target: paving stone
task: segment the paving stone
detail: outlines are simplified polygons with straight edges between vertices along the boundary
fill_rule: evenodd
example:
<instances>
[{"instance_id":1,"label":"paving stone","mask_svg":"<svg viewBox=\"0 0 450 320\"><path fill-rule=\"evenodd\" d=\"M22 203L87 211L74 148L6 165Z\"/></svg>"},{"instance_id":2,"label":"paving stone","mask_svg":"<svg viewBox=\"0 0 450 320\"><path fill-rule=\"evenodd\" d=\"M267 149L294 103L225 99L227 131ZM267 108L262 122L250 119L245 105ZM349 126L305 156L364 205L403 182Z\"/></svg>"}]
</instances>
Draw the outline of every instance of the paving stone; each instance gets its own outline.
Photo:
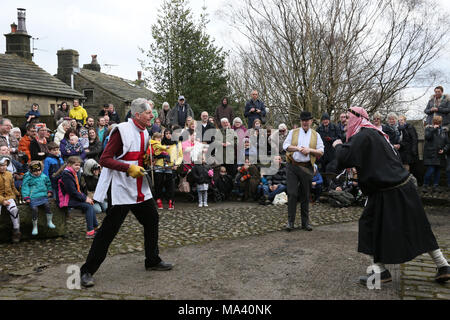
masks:
<instances>
[{"instance_id":1,"label":"paving stone","mask_svg":"<svg viewBox=\"0 0 450 320\"><path fill-rule=\"evenodd\" d=\"M411 296L423 298L432 298L433 296L433 294L424 292L416 291L408 291L408 296Z\"/></svg>"},{"instance_id":2,"label":"paving stone","mask_svg":"<svg viewBox=\"0 0 450 320\"><path fill-rule=\"evenodd\" d=\"M116 295L110 294L102 294L101 297L108 300L120 300L121 298L121 297Z\"/></svg>"},{"instance_id":3,"label":"paving stone","mask_svg":"<svg viewBox=\"0 0 450 320\"><path fill-rule=\"evenodd\" d=\"M435 274L430 272L418 271L411 271L405 270L404 273L406 275L415 276L430 277L434 277Z\"/></svg>"},{"instance_id":4,"label":"paving stone","mask_svg":"<svg viewBox=\"0 0 450 320\"><path fill-rule=\"evenodd\" d=\"M46 292L28 292L26 293L20 297L22 301L23 300L45 300L49 298L50 296L50 294Z\"/></svg>"},{"instance_id":5,"label":"paving stone","mask_svg":"<svg viewBox=\"0 0 450 320\"><path fill-rule=\"evenodd\" d=\"M435 296L439 299L450 300L450 293L448 294L438 294Z\"/></svg>"},{"instance_id":6,"label":"paving stone","mask_svg":"<svg viewBox=\"0 0 450 320\"><path fill-rule=\"evenodd\" d=\"M67 295L59 295L52 297L47 300L70 300L74 298L73 296Z\"/></svg>"},{"instance_id":7,"label":"paving stone","mask_svg":"<svg viewBox=\"0 0 450 320\"><path fill-rule=\"evenodd\" d=\"M147 300L147 298L145 297L129 296L124 296L123 299L126 300Z\"/></svg>"},{"instance_id":8,"label":"paving stone","mask_svg":"<svg viewBox=\"0 0 450 320\"><path fill-rule=\"evenodd\" d=\"M9 297L16 297L22 294L23 292L20 291L12 288L6 288L4 289L0 289L0 296Z\"/></svg>"}]
</instances>

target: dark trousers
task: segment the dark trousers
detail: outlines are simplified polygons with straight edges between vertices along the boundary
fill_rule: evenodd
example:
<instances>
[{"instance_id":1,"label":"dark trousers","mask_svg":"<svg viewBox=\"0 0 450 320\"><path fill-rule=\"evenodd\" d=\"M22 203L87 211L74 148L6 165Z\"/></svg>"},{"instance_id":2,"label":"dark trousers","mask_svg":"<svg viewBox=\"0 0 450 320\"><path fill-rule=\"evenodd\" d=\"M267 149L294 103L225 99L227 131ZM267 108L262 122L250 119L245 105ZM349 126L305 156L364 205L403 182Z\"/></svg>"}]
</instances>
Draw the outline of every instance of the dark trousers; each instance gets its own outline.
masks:
<instances>
[{"instance_id":1,"label":"dark trousers","mask_svg":"<svg viewBox=\"0 0 450 320\"><path fill-rule=\"evenodd\" d=\"M300 199L301 207L301 222L302 226L309 225L309 207L310 191L313 175L312 166L307 168L299 167L291 164L287 164L287 183L288 205L288 221L293 224L295 222L297 206L298 199Z\"/></svg>"},{"instance_id":2,"label":"dark trousers","mask_svg":"<svg viewBox=\"0 0 450 320\"><path fill-rule=\"evenodd\" d=\"M105 259L110 245L118 232L129 211L131 211L139 222L144 228L145 257L146 255L145 266L148 267L156 265L161 261L159 256L158 241L158 232L159 216L154 199L151 199L142 203L127 205L118 205L108 208L107 213L104 219L101 227L95 237L85 264L81 268L81 274L88 273L94 274L99 268Z\"/></svg>"},{"instance_id":3,"label":"dark trousers","mask_svg":"<svg viewBox=\"0 0 450 320\"><path fill-rule=\"evenodd\" d=\"M175 182L175 175L172 173L155 172L154 174L155 184L155 199L163 199L164 195L169 199L167 200L174 200ZM163 193L163 188L165 189L165 193Z\"/></svg>"}]
</instances>

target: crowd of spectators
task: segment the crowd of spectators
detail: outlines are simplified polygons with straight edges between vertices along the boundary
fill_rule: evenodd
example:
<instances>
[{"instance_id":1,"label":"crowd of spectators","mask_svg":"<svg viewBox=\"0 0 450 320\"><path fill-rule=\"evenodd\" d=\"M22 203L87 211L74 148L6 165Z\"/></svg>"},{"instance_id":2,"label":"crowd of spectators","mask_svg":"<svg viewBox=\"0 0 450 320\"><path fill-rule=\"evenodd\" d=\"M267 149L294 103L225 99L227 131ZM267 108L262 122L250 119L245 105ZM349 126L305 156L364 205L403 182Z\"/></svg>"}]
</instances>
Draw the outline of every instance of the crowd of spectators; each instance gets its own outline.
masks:
<instances>
[{"instance_id":1,"label":"crowd of spectators","mask_svg":"<svg viewBox=\"0 0 450 320\"><path fill-rule=\"evenodd\" d=\"M266 109L257 91L253 91L243 111L246 123L237 115L225 96L212 117L204 110L196 122L193 110L181 95L173 108L166 101L159 110L149 101L154 111L151 126L147 128L151 138L147 162L157 207L162 210L167 200L169 210L175 209L175 192L181 192L194 202L197 198L199 207L208 207L208 198L216 202L234 199L240 201L258 201L262 206L276 202L276 197L286 192L286 151L282 148L290 129L283 122L275 129L266 124ZM107 211L107 202L99 203L92 199L101 171L100 158L109 140L110 132L122 121L112 104L106 104L98 115L89 115L76 99L71 109L66 101L61 104L53 117L57 129L53 132L40 120L39 105L34 104L25 116L22 128L13 128L11 121L5 118L0 119L0 177L1 205L9 211L14 226L13 241L20 241L20 223L19 214L14 208L15 201L29 203L33 213L33 235L37 235L37 208L44 205L47 215L47 227L54 228L48 198L54 198L59 207L80 208L86 215L86 238L93 238L98 225L95 214ZM325 146L324 155L316 162L311 187L311 203L320 202L323 192L327 192L329 201L337 207L363 203L364 197L359 189L356 168L350 168L340 172L336 168L335 154L333 144L337 140L345 141L347 113L339 114L339 122L333 123L329 114L324 112L316 129ZM438 187L442 167L446 167L448 183L450 187L450 143L449 136L450 100L443 94L443 87L437 87L426 109L425 138L423 158L426 169L424 180L425 191ZM418 140L415 127L408 123L404 115L388 114L385 122L377 111L372 117L373 124L387 133L394 152L398 155L407 170L418 161ZM131 117L130 111L124 121Z\"/></svg>"}]
</instances>

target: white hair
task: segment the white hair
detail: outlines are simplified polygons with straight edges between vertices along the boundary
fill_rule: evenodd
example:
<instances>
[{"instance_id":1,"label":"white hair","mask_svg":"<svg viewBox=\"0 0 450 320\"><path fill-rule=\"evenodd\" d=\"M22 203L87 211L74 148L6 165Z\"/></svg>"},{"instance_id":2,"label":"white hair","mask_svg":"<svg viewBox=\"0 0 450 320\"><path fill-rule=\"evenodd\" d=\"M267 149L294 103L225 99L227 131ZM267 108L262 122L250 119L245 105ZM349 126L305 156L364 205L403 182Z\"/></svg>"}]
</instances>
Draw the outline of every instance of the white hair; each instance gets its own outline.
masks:
<instances>
[{"instance_id":1,"label":"white hair","mask_svg":"<svg viewBox=\"0 0 450 320\"><path fill-rule=\"evenodd\" d=\"M165 106L169 106L170 107L169 103L168 102L164 102L162 105L163 109L164 107Z\"/></svg>"},{"instance_id":2,"label":"white hair","mask_svg":"<svg viewBox=\"0 0 450 320\"><path fill-rule=\"evenodd\" d=\"M387 117L388 119L391 118L395 118L395 120L398 120L398 117L396 113L392 112L390 113L389 113Z\"/></svg>"},{"instance_id":3,"label":"white hair","mask_svg":"<svg viewBox=\"0 0 450 320\"><path fill-rule=\"evenodd\" d=\"M227 121L225 122L229 122L228 118L222 118L220 121L221 123Z\"/></svg>"},{"instance_id":4,"label":"white hair","mask_svg":"<svg viewBox=\"0 0 450 320\"><path fill-rule=\"evenodd\" d=\"M20 128L16 127L13 127L15 128L12 128L10 132L13 133L17 131L21 133L21 132Z\"/></svg>"},{"instance_id":5,"label":"white hair","mask_svg":"<svg viewBox=\"0 0 450 320\"><path fill-rule=\"evenodd\" d=\"M281 130L287 130L287 128L286 124L283 123L279 125L278 129Z\"/></svg>"},{"instance_id":6,"label":"white hair","mask_svg":"<svg viewBox=\"0 0 450 320\"><path fill-rule=\"evenodd\" d=\"M237 122L241 123L242 125L243 123L241 119L242 118L237 117L235 119L234 117L233 124L233 125Z\"/></svg>"},{"instance_id":7,"label":"white hair","mask_svg":"<svg viewBox=\"0 0 450 320\"><path fill-rule=\"evenodd\" d=\"M151 109L151 108L147 99L141 98L137 98L139 99L135 99L131 104L131 114L132 118L134 118L136 113L140 113L139 114Z\"/></svg>"}]
</instances>

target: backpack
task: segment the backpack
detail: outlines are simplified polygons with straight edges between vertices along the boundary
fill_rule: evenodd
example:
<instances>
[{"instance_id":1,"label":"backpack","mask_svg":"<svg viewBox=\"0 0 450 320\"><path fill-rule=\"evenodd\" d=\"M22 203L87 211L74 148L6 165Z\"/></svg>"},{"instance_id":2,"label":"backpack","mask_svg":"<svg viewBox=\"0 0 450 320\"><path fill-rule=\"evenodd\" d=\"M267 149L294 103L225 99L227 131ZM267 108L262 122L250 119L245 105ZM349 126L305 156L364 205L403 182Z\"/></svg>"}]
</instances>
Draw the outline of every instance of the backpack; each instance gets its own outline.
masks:
<instances>
[{"instance_id":1,"label":"backpack","mask_svg":"<svg viewBox=\"0 0 450 320\"><path fill-rule=\"evenodd\" d=\"M348 207L352 205L355 201L355 200L354 196L350 193L345 191L338 191L332 190L328 192L328 200L331 206L340 208L344 207Z\"/></svg>"},{"instance_id":2,"label":"backpack","mask_svg":"<svg viewBox=\"0 0 450 320\"><path fill-rule=\"evenodd\" d=\"M68 193L63 192L64 188L64 183L62 182L62 178L59 178L58 181L58 204L60 208L63 208L68 207L68 202L69 204L70 197Z\"/></svg>"}]
</instances>

